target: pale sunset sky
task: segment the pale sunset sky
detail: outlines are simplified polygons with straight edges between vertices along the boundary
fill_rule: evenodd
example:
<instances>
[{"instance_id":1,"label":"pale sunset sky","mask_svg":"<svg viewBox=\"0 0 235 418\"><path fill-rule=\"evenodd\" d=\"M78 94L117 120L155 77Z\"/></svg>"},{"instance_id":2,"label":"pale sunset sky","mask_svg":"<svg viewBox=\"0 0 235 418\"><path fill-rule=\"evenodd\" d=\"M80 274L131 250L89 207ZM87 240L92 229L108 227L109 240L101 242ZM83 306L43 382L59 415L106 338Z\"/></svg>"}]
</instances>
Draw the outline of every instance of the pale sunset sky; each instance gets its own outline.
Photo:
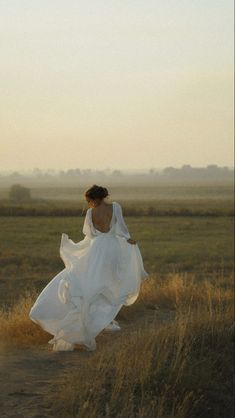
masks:
<instances>
[{"instance_id":1,"label":"pale sunset sky","mask_svg":"<svg viewBox=\"0 0 235 418\"><path fill-rule=\"evenodd\" d=\"M25 0L0 0L0 75L1 79L0 102L0 170L21 170L37 168L45 169L94 168L144 169L183 165L202 166L210 164L233 166L233 1L226 0Z\"/></svg>"}]
</instances>

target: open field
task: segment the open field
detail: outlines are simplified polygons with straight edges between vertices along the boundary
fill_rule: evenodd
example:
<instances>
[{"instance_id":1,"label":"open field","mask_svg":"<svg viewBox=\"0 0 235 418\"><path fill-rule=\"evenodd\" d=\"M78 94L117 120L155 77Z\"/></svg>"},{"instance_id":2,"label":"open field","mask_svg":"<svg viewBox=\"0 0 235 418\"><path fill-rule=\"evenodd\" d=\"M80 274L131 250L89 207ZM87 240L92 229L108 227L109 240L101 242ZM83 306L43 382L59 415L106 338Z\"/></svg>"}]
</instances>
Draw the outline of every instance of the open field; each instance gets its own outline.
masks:
<instances>
[{"instance_id":1,"label":"open field","mask_svg":"<svg viewBox=\"0 0 235 418\"><path fill-rule=\"evenodd\" d=\"M228 274L233 268L233 217L205 217L135 217L125 217L132 237L138 241L143 257L146 269L150 273L156 273L160 275L171 272L186 272L195 274L199 277L205 277L205 275ZM1 243L0 262L1 269L0 276L0 303L11 303L26 289L34 287L38 290L42 289L50 279L65 267L59 255L60 238L63 232L68 234L76 243L83 238L82 229L84 217L26 217L0 217L0 239Z\"/></svg>"},{"instance_id":2,"label":"open field","mask_svg":"<svg viewBox=\"0 0 235 418\"><path fill-rule=\"evenodd\" d=\"M234 208L233 201L229 200L185 200L176 200L172 200L132 201L133 200L123 201L118 200L122 206L124 215L127 216L234 216ZM33 200L29 202L19 203L14 203L2 200L0 207L0 216L82 216L85 212L87 205L80 201L41 201L37 201Z\"/></svg>"},{"instance_id":3,"label":"open field","mask_svg":"<svg viewBox=\"0 0 235 418\"><path fill-rule=\"evenodd\" d=\"M122 330L115 333L101 332L97 338L97 351L88 352L78 345L73 353L54 353L46 342L52 337L27 318L29 311L39 292L64 266L59 254L61 234L66 233L76 242L83 238L82 229L85 212L81 213L84 201L66 200L34 201L19 205L24 215L3 216L2 208L9 208L14 211L17 205L2 200L0 207L0 385L0 418L219 418L230 418L234 417L233 404L232 375L234 330L234 279L233 275L234 259L233 255L234 243L233 203L230 192L211 190L211 197L200 189L196 198L186 193L185 198L174 190L169 197L169 191L162 191L162 199L137 199L134 203L131 192L128 199L119 200L118 193L112 198L122 203L126 214L125 219L132 237L138 241L146 269L151 277L143 283L138 300L131 306L122 308L117 316ZM37 216L37 211L42 209L41 216Z\"/></svg>"},{"instance_id":4,"label":"open field","mask_svg":"<svg viewBox=\"0 0 235 418\"><path fill-rule=\"evenodd\" d=\"M232 379L234 318L233 313L233 278L221 275L208 280L200 281L186 275L170 274L162 280L154 275L142 284L140 296L134 305L122 308L117 317L121 326L121 331L114 333L101 332L97 338L97 351L88 353L78 345L74 352L55 353L48 348L47 341L51 337L28 318L28 312L35 298L34 292L25 296L8 313L3 309L0 313L1 348L0 353L0 409L2 418L34 418L38 417L51 418L209 418L233 418L233 396Z\"/></svg>"},{"instance_id":5,"label":"open field","mask_svg":"<svg viewBox=\"0 0 235 418\"><path fill-rule=\"evenodd\" d=\"M190 186L180 185L159 185L148 187L135 186L129 187L125 186L121 187L114 186L109 189L111 195L109 199L118 201L122 204L125 215L132 216L187 216L196 215L221 216L234 215L233 188L232 184L217 185L213 184L206 185L194 184ZM32 187L31 192L32 200L24 203L13 203L8 200L9 188L0 188L0 216L34 215L47 216L77 216L82 214L86 208L86 203L83 196L85 188L65 187L54 187Z\"/></svg>"},{"instance_id":6,"label":"open field","mask_svg":"<svg viewBox=\"0 0 235 418\"><path fill-rule=\"evenodd\" d=\"M225 200L233 198L233 184L231 180L230 182L214 183L207 183L177 184L165 183L166 184L157 183L154 185L147 185L143 186L139 185L131 185L125 184L117 186L106 183L104 186L108 188L110 194L113 200L131 200L135 201L154 200L163 200L206 199L212 199L216 200L221 199ZM37 186L33 184L28 186L31 190L32 198L39 199L53 200L82 201L83 199L84 192L89 186L85 187L65 186L58 185L42 186ZM0 186L0 199L8 199L9 187Z\"/></svg>"}]
</instances>

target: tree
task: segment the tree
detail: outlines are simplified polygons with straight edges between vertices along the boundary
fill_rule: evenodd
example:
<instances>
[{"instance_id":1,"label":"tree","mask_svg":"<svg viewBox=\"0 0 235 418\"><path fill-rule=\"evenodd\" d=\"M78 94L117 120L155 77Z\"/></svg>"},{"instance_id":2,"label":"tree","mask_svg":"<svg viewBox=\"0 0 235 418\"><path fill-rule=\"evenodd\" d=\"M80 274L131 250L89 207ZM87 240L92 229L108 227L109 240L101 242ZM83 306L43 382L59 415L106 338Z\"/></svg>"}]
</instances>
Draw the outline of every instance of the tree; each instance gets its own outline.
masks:
<instances>
[{"instance_id":1,"label":"tree","mask_svg":"<svg viewBox=\"0 0 235 418\"><path fill-rule=\"evenodd\" d=\"M23 186L19 184L15 184L11 186L9 194L9 199L15 202L18 202L27 201L31 199L31 193L30 189Z\"/></svg>"},{"instance_id":2,"label":"tree","mask_svg":"<svg viewBox=\"0 0 235 418\"><path fill-rule=\"evenodd\" d=\"M122 174L122 171L116 169L116 171L115 169L112 173L112 176L122 176L123 172Z\"/></svg>"}]
</instances>

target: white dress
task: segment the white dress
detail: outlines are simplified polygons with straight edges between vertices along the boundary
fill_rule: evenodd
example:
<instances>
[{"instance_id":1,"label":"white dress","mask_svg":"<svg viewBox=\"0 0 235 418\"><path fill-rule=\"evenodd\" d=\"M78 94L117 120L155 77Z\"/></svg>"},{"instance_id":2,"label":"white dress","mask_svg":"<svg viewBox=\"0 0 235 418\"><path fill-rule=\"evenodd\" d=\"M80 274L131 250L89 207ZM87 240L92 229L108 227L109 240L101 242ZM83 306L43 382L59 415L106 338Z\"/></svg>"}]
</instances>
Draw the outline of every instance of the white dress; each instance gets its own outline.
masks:
<instances>
[{"instance_id":1,"label":"white dress","mask_svg":"<svg viewBox=\"0 0 235 418\"><path fill-rule=\"evenodd\" d=\"M113 209L110 230L106 232L101 232L94 227L92 220L92 208L87 210L83 227L84 239L76 243L69 239L68 235L63 233L61 238L60 255L66 267L52 279L39 295L31 309L29 315L30 319L55 336L47 342L53 345L53 351L72 351L75 344L83 344L89 350L96 350L96 344L95 337L111 323L123 305L129 305L134 303L138 296L141 282L147 278L148 274L144 269L142 257L138 245L134 245L127 242L130 234L123 218L121 205L116 202L112 202Z\"/></svg>"}]
</instances>

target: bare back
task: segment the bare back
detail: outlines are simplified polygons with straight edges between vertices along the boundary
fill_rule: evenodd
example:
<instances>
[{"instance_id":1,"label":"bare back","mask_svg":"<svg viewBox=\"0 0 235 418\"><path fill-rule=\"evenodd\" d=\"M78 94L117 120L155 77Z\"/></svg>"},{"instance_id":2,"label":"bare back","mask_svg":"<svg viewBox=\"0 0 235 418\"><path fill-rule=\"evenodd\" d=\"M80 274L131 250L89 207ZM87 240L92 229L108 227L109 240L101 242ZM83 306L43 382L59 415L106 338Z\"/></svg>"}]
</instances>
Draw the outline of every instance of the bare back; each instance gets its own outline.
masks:
<instances>
[{"instance_id":1,"label":"bare back","mask_svg":"<svg viewBox=\"0 0 235 418\"><path fill-rule=\"evenodd\" d=\"M104 203L94 208L92 208L91 214L92 222L95 228L99 230L101 232L109 232L110 228L110 226L113 214L113 205Z\"/></svg>"}]
</instances>

